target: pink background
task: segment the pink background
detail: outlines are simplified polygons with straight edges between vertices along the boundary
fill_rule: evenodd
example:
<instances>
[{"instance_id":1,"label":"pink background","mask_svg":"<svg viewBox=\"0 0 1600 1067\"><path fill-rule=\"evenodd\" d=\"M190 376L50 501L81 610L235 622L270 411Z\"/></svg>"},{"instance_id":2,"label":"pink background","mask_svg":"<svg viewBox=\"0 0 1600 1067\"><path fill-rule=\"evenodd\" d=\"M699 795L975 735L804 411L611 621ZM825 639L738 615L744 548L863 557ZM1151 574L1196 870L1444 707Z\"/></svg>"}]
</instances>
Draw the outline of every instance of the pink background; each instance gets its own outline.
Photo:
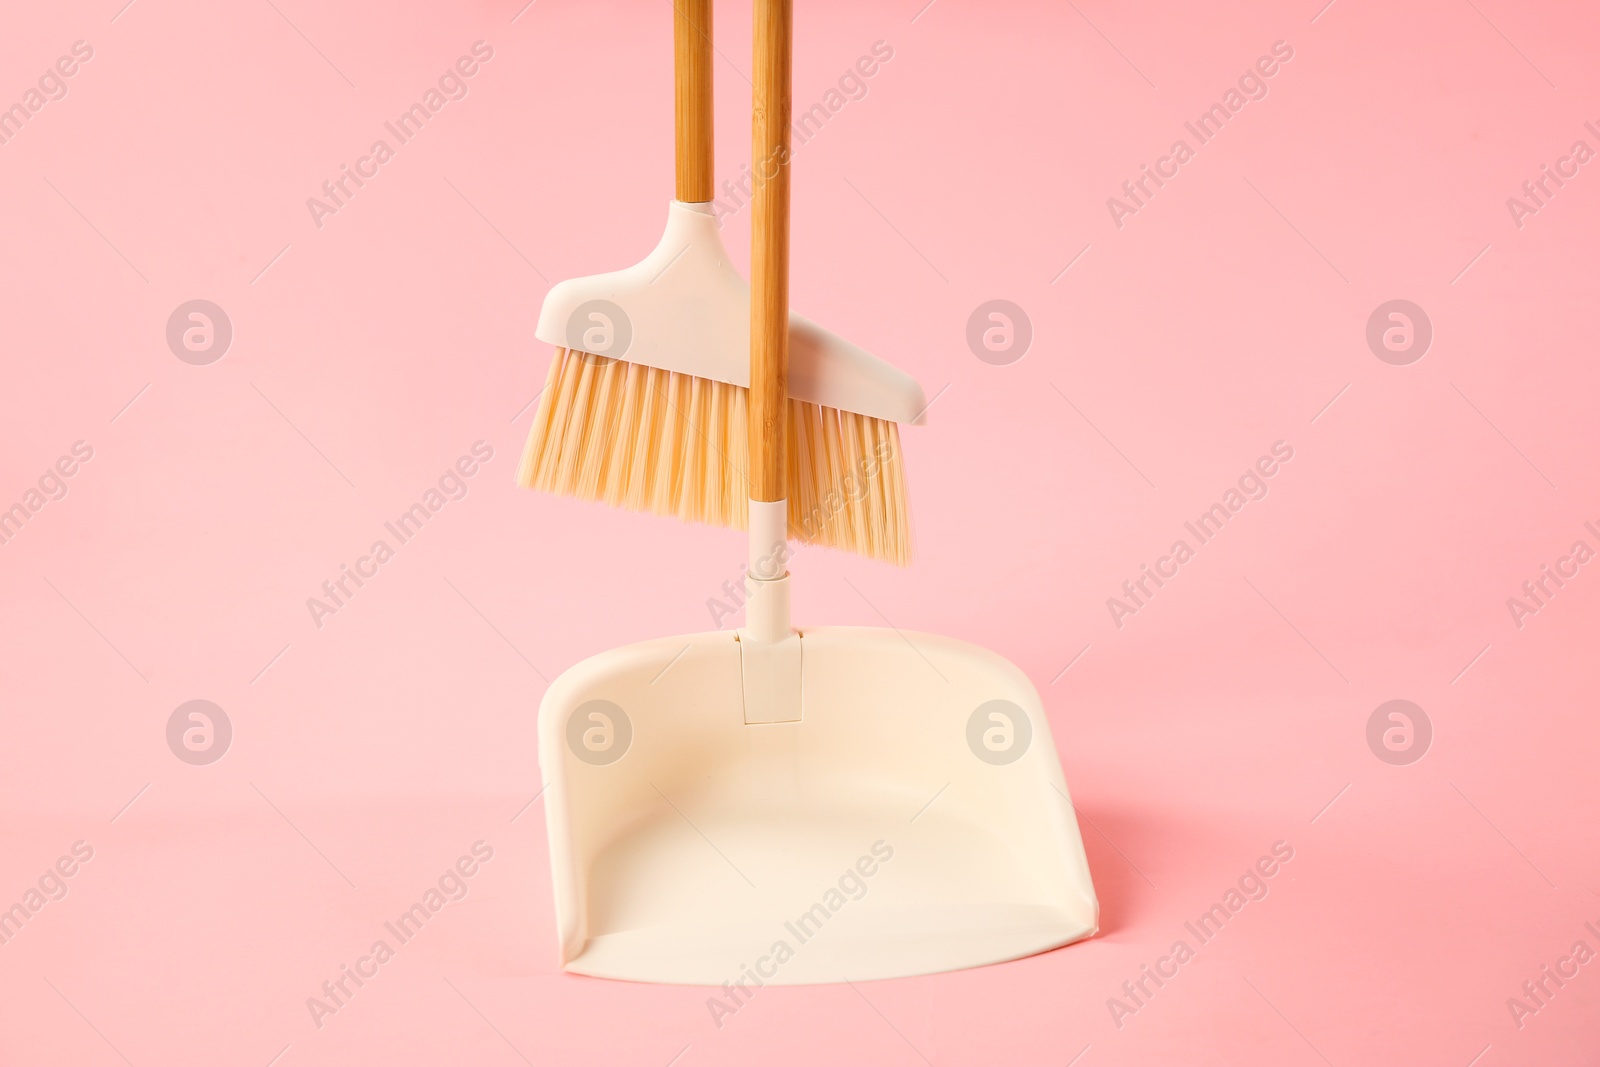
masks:
<instances>
[{"instance_id":1,"label":"pink background","mask_svg":"<svg viewBox=\"0 0 1600 1067\"><path fill-rule=\"evenodd\" d=\"M1580 3L1235 1L1182 11L1105 2L800 4L794 99L808 107L880 39L895 55L796 157L794 306L914 373L936 399L928 427L905 432L919 560L907 571L815 550L795 564L798 620L944 632L1000 650L1029 672L1046 699L1104 909L1097 939L1013 964L906 981L769 990L718 1030L699 990L602 982L558 973L533 718L547 680L586 655L629 641L710 627L705 600L738 571L741 537L514 490L510 480L549 356L532 327L548 281L631 264L655 242L672 189L669 4L502 0L428 4L78 0L11 11L0 44L0 104L17 100L78 39L95 54L1 151L0 508L12 505L79 439L95 454L0 552L0 908L18 900L80 839L95 854L0 952L0 1063L674 1063L1203 1064L1584 1064L1600 1053L1600 962L1591 962L1520 1029L1505 1002L1600 923L1595 643L1600 573L1592 562L1519 630L1505 602L1600 522L1593 314L1600 175L1591 162L1519 229L1505 201L1600 123L1596 11ZM447 909L319 1030L305 1004L477 840L495 854ZM480 38L495 54L441 113L319 230L304 204ZM1279 439L1295 458L1135 616L1117 628L1105 603ZM1114 226L1105 202L1281 39L1295 58L1136 215ZM320 629L304 603L480 439L495 458ZM1280 839L1295 859L1136 1015L1114 1022L1107 1003ZM718 8L718 176L735 177L748 152L749 6ZM1036 333L1025 358L1004 367L978 361L963 338L972 309L994 297L1022 305ZM191 698L225 708L235 736L219 763L191 767L167 749L167 717ZM1424 307L1436 336L1420 362L1388 365L1364 341L1372 309L1400 297ZM166 347L167 317L196 297L224 307L235 337L220 362L189 366ZM1367 717L1397 697L1418 703L1435 729L1424 759L1393 767L1367 748ZM749 244L743 212L724 231L741 265Z\"/></svg>"}]
</instances>

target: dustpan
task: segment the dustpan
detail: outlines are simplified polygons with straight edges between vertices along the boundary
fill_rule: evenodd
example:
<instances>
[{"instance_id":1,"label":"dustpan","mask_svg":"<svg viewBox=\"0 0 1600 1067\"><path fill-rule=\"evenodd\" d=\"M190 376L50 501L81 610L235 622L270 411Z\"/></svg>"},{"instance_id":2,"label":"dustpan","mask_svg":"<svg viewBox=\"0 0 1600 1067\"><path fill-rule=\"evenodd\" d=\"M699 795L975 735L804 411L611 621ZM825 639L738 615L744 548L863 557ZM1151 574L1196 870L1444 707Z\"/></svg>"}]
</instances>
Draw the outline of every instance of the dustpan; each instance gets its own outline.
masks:
<instances>
[{"instance_id":1,"label":"dustpan","mask_svg":"<svg viewBox=\"0 0 1600 1067\"><path fill-rule=\"evenodd\" d=\"M819 627L801 632L800 721L748 724L738 634L715 632L659 639L612 650L574 666L550 687L541 706L539 736L562 966L577 973L654 982L698 984L787 984L887 978L964 968L1022 957L1090 936L1097 929L1097 904L1056 751L1037 694L1019 669L992 652L941 636L873 628Z\"/></svg>"},{"instance_id":2,"label":"dustpan","mask_svg":"<svg viewBox=\"0 0 1600 1067\"><path fill-rule=\"evenodd\" d=\"M792 8L787 0L756 0L755 143L759 181L754 194L750 368L750 565L745 628L656 639L602 653L570 668L551 685L540 706L539 740L561 964L568 971L611 978L724 987L734 1005L755 986L889 978L990 964L1061 946L1096 932L1098 908L1066 783L1038 694L1021 670L993 652L945 637L891 629L790 626L783 446L789 316L787 305L789 63Z\"/></svg>"}]
</instances>

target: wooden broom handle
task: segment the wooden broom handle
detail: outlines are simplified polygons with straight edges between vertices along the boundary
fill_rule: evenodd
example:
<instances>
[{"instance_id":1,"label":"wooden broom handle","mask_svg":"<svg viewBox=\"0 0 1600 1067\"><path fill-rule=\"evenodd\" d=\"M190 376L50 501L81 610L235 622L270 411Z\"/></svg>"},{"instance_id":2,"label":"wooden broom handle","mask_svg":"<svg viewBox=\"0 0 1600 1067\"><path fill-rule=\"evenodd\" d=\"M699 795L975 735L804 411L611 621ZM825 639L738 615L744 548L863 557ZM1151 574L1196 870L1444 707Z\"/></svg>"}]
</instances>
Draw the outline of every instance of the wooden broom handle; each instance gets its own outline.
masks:
<instances>
[{"instance_id":1,"label":"wooden broom handle","mask_svg":"<svg viewBox=\"0 0 1600 1067\"><path fill-rule=\"evenodd\" d=\"M748 426L752 501L778 501L786 498L786 480L790 186L790 144L793 0L754 0L754 75L751 291L751 355Z\"/></svg>"},{"instance_id":2,"label":"wooden broom handle","mask_svg":"<svg viewBox=\"0 0 1600 1067\"><path fill-rule=\"evenodd\" d=\"M676 200L687 203L705 203L714 199L713 152L713 83L712 0L674 0L676 175Z\"/></svg>"}]
</instances>

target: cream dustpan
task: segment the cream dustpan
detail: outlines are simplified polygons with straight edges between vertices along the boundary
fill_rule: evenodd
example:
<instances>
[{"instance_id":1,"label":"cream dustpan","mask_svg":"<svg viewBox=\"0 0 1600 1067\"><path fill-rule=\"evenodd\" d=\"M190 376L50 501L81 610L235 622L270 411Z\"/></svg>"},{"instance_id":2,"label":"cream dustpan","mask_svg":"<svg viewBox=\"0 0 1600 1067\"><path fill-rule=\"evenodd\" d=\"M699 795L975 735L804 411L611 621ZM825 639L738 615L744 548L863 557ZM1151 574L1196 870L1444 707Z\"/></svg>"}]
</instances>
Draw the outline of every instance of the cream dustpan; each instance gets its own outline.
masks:
<instances>
[{"instance_id":1,"label":"cream dustpan","mask_svg":"<svg viewBox=\"0 0 1600 1067\"><path fill-rule=\"evenodd\" d=\"M1001 962L1067 944L1096 932L1098 907L1060 763L1036 690L1018 668L992 652L944 637L886 629L823 627L795 631L789 623L785 434L789 324L787 301L790 0L756 0L755 141L758 181L754 197L749 391L751 564L745 629L665 638L611 650L572 667L551 685L539 709L539 740L562 967L573 972L632 980L725 986L736 1004L754 986L897 977Z\"/></svg>"},{"instance_id":2,"label":"cream dustpan","mask_svg":"<svg viewBox=\"0 0 1600 1067\"><path fill-rule=\"evenodd\" d=\"M1062 772L1037 695L1021 670L991 652L949 638L883 629L826 626L802 632L799 722L747 724L739 640L726 632L647 641L601 654L570 669L547 692L540 714L540 743L562 965L568 970L606 977L689 984L792 984L906 976L995 963L1063 945L1096 932L1097 904Z\"/></svg>"}]
</instances>

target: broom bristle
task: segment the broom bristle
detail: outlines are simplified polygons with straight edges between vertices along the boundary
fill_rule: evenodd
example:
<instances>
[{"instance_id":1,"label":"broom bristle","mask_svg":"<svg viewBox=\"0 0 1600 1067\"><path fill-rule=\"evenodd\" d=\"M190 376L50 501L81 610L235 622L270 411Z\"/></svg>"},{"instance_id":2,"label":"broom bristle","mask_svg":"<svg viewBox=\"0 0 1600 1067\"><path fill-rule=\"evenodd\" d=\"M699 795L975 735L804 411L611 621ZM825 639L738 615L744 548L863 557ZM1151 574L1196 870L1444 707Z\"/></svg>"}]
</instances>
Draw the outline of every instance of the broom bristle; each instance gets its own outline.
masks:
<instances>
[{"instance_id":1,"label":"broom bristle","mask_svg":"<svg viewBox=\"0 0 1600 1067\"><path fill-rule=\"evenodd\" d=\"M516 477L520 486L703 523L746 529L748 522L747 388L567 349L556 349ZM903 565L910 561L908 505L897 423L789 399L788 500L790 534L797 539Z\"/></svg>"}]
</instances>

